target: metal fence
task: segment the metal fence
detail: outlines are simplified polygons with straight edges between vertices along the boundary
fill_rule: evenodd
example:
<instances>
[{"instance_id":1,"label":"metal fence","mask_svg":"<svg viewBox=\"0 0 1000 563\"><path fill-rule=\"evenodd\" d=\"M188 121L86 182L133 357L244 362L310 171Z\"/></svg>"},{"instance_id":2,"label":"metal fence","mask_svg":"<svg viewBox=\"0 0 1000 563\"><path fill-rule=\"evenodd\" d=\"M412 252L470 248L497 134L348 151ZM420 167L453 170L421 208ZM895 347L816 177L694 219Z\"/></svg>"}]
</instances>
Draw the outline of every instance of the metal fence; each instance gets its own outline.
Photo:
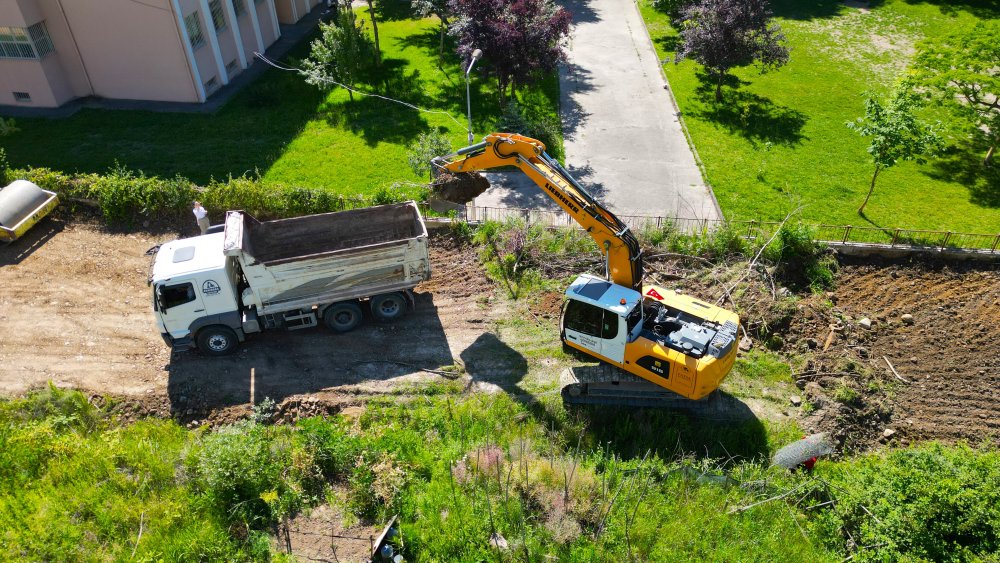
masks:
<instances>
[{"instance_id":1,"label":"metal fence","mask_svg":"<svg viewBox=\"0 0 1000 563\"><path fill-rule=\"evenodd\" d=\"M1000 233L992 234L893 228L866 227L814 224L816 240L829 243L877 245L888 247L917 247L958 249L1000 254ZM706 232L724 224L743 232L748 239L768 238L780 227L780 222L760 221L728 221L655 216L617 215L620 219L636 231L669 229L689 233ZM467 206L464 210L464 218L470 222L520 220L528 224L556 227L576 225L575 221L564 211L493 207Z\"/></svg>"}]
</instances>

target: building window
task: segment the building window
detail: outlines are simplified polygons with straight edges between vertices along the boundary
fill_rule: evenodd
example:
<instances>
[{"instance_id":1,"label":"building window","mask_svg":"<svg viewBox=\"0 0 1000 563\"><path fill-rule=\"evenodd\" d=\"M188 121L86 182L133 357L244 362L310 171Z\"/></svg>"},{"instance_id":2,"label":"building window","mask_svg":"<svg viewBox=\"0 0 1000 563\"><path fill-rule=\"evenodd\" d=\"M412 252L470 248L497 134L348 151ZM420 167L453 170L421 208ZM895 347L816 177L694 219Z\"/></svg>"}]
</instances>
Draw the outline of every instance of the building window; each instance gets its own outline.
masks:
<instances>
[{"instance_id":1,"label":"building window","mask_svg":"<svg viewBox=\"0 0 1000 563\"><path fill-rule=\"evenodd\" d=\"M238 69L237 61L235 59L226 64L226 68L227 76L232 76Z\"/></svg>"},{"instance_id":2,"label":"building window","mask_svg":"<svg viewBox=\"0 0 1000 563\"><path fill-rule=\"evenodd\" d=\"M242 15L246 12L246 7L245 0L232 0L234 10L236 17L240 17Z\"/></svg>"},{"instance_id":3,"label":"building window","mask_svg":"<svg viewBox=\"0 0 1000 563\"><path fill-rule=\"evenodd\" d=\"M29 93L25 92L13 92L13 95L16 102L27 103L31 103L31 97Z\"/></svg>"},{"instance_id":4,"label":"building window","mask_svg":"<svg viewBox=\"0 0 1000 563\"><path fill-rule=\"evenodd\" d=\"M223 13L222 0L210 0L209 7L212 20L216 32L222 32L226 27L226 21Z\"/></svg>"},{"instance_id":5,"label":"building window","mask_svg":"<svg viewBox=\"0 0 1000 563\"><path fill-rule=\"evenodd\" d=\"M219 82L216 76L207 81L204 85L206 93L211 93L215 91L215 90L219 88Z\"/></svg>"},{"instance_id":6,"label":"building window","mask_svg":"<svg viewBox=\"0 0 1000 563\"><path fill-rule=\"evenodd\" d=\"M197 12L185 16L184 20L190 42L193 49L197 49L205 44L205 40L199 16Z\"/></svg>"},{"instance_id":7,"label":"building window","mask_svg":"<svg viewBox=\"0 0 1000 563\"><path fill-rule=\"evenodd\" d=\"M12 27L0 27L0 58L25 59L40 59L53 52L54 48L51 39L43 21L26 28Z\"/></svg>"}]
</instances>

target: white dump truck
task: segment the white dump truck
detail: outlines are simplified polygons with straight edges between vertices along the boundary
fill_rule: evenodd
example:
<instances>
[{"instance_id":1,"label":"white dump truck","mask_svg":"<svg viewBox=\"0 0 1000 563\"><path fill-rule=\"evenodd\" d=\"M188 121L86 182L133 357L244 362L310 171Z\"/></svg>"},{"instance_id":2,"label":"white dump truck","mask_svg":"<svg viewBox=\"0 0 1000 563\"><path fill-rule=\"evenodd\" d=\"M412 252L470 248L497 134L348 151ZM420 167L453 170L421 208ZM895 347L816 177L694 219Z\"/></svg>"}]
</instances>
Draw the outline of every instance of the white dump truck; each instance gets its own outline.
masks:
<instances>
[{"instance_id":1,"label":"white dump truck","mask_svg":"<svg viewBox=\"0 0 1000 563\"><path fill-rule=\"evenodd\" d=\"M291 330L316 326L320 322L335 332L348 332L362 323L365 308L376 321L393 321L404 315L413 305L412 288L430 276L426 226L415 202L261 222L241 211L228 211L223 231L169 242L149 251L154 255L149 282L153 290L153 310L164 341L178 351L196 348L210 356L232 353L248 334L275 329Z\"/></svg>"}]
</instances>

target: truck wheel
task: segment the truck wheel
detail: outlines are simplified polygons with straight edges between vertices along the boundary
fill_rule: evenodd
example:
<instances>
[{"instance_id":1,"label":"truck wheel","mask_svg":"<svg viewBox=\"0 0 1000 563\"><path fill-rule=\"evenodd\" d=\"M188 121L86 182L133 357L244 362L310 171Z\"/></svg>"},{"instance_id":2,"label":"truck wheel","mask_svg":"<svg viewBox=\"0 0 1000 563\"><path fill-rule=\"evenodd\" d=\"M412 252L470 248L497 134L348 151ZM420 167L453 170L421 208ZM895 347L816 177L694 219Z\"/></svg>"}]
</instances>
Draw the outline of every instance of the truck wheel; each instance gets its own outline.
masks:
<instances>
[{"instance_id":1,"label":"truck wheel","mask_svg":"<svg viewBox=\"0 0 1000 563\"><path fill-rule=\"evenodd\" d=\"M384 322L388 322L396 320L400 318L406 313L407 305L406 298L400 293L390 293L375 296L371 298L370 303L372 314L379 321Z\"/></svg>"},{"instance_id":2,"label":"truck wheel","mask_svg":"<svg viewBox=\"0 0 1000 563\"><path fill-rule=\"evenodd\" d=\"M238 338L234 331L226 326L209 326L199 331L197 338L198 349L203 353L214 356L222 356L227 355L235 351L239 343Z\"/></svg>"},{"instance_id":3,"label":"truck wheel","mask_svg":"<svg viewBox=\"0 0 1000 563\"><path fill-rule=\"evenodd\" d=\"M347 332L352 330L362 323L362 311L359 305L353 302L341 302L330 306L323 312L323 319L324 323L328 328L337 332Z\"/></svg>"}]
</instances>

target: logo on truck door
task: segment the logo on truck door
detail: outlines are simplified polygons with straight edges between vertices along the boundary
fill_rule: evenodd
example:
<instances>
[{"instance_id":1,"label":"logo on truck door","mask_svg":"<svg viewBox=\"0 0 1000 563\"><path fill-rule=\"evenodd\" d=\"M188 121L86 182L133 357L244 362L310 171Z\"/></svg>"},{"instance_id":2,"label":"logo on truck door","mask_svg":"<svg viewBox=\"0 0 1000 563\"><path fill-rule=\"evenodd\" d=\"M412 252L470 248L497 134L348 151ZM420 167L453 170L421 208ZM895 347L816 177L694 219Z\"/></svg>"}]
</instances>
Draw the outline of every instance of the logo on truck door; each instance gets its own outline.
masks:
<instances>
[{"instance_id":1,"label":"logo on truck door","mask_svg":"<svg viewBox=\"0 0 1000 563\"><path fill-rule=\"evenodd\" d=\"M220 285L213 280L206 280L202 286L202 290L205 295L212 296L220 293L221 289Z\"/></svg>"}]
</instances>

